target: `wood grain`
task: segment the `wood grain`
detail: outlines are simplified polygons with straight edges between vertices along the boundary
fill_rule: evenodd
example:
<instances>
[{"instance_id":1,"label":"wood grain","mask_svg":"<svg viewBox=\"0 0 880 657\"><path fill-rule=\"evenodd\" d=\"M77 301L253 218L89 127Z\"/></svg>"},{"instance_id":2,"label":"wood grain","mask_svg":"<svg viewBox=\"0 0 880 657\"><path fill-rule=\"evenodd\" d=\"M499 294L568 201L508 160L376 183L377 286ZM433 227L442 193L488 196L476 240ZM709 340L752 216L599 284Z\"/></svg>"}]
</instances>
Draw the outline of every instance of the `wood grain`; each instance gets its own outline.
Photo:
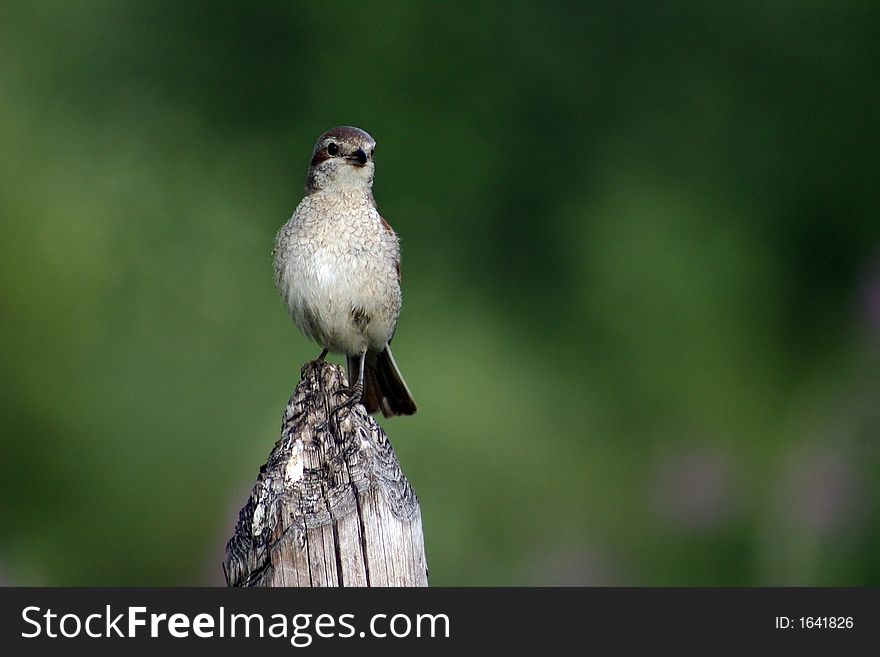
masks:
<instances>
[{"instance_id":1,"label":"wood grain","mask_svg":"<svg viewBox=\"0 0 880 657\"><path fill-rule=\"evenodd\" d=\"M340 407L349 394L341 367L322 361L314 361L302 366L302 379L287 404L282 421L281 436L261 470L249 499L242 509L232 539L227 543L224 571L228 586L428 586L420 508L416 495L404 475L385 432L360 404Z\"/></svg>"}]
</instances>

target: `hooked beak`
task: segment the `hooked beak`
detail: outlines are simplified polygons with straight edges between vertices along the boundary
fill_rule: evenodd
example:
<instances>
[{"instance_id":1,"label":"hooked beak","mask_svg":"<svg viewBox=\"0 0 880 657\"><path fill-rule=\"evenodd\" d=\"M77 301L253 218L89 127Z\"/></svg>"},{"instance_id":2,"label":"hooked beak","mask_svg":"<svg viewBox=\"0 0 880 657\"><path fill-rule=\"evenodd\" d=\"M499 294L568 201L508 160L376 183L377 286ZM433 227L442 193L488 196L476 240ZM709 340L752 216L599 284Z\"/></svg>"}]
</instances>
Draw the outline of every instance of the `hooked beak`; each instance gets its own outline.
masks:
<instances>
[{"instance_id":1,"label":"hooked beak","mask_svg":"<svg viewBox=\"0 0 880 657\"><path fill-rule=\"evenodd\" d=\"M359 148L351 155L347 156L347 159L353 163L359 166L363 166L368 162L368 157L364 150Z\"/></svg>"}]
</instances>

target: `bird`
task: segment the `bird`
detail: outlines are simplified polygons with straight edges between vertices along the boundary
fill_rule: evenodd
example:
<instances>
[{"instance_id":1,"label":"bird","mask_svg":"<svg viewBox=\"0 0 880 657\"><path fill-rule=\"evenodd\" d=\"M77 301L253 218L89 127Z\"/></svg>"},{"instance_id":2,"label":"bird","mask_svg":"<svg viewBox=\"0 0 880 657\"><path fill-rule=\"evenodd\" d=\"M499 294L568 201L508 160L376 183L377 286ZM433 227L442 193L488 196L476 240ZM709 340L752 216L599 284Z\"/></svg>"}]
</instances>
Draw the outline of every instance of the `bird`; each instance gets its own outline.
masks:
<instances>
[{"instance_id":1,"label":"bird","mask_svg":"<svg viewBox=\"0 0 880 657\"><path fill-rule=\"evenodd\" d=\"M373 194L375 140L364 129L340 125L321 134L314 145L303 198L289 220L278 230L273 251L274 274L276 286L296 326L323 349L317 360L323 361L328 352L343 354L347 357L348 384L352 395L347 403L361 403L370 415L381 411L385 417L412 415L417 407L395 361L390 345L395 333L402 302L400 279L400 246L397 234L379 212Z\"/></svg>"}]
</instances>

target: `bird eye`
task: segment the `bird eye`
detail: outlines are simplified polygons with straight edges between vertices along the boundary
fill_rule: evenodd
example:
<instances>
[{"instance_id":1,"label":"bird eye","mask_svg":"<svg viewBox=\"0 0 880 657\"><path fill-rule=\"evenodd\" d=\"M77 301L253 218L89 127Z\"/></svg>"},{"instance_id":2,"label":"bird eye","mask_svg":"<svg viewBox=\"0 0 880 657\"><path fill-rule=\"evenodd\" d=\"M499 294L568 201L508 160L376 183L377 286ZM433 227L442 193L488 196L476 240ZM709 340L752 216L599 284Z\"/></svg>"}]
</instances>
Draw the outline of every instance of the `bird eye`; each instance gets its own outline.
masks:
<instances>
[{"instance_id":1,"label":"bird eye","mask_svg":"<svg viewBox=\"0 0 880 657\"><path fill-rule=\"evenodd\" d=\"M332 142L327 145L327 150L328 154L332 156L336 156L339 152L339 148L337 144L333 142Z\"/></svg>"}]
</instances>

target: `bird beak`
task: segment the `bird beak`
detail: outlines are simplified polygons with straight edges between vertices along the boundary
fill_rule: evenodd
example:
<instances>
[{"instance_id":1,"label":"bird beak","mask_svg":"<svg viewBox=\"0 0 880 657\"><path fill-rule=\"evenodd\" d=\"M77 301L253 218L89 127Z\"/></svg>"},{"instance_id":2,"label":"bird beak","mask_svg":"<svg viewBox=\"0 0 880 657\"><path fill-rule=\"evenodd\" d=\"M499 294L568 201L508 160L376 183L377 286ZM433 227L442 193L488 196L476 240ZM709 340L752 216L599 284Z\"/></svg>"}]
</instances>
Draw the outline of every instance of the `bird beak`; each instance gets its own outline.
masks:
<instances>
[{"instance_id":1,"label":"bird beak","mask_svg":"<svg viewBox=\"0 0 880 657\"><path fill-rule=\"evenodd\" d=\"M362 148L358 148L353 154L347 157L347 159L353 162L358 164L359 166L363 166L367 163L368 157Z\"/></svg>"}]
</instances>

